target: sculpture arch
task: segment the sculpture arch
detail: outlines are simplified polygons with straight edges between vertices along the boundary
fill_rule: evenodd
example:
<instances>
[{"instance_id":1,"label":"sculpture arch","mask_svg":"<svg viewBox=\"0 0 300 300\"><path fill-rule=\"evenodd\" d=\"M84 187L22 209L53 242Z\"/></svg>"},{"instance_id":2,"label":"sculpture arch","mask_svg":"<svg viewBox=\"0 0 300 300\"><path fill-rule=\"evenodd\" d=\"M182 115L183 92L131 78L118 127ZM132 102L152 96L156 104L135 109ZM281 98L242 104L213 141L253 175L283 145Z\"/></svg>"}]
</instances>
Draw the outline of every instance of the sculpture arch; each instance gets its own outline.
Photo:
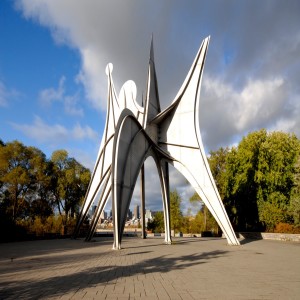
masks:
<instances>
[{"instance_id":1,"label":"sculpture arch","mask_svg":"<svg viewBox=\"0 0 300 300\"><path fill-rule=\"evenodd\" d=\"M171 105L161 112L160 106L154 60L153 42L151 43L145 106L141 107L136 101L136 87L133 81L127 81L121 89L119 96L117 96L112 79L113 64L107 64L106 73L108 77L108 97L106 123L97 159L90 183L74 234L75 236L91 205L100 193L100 198L86 239L89 240L93 235L100 215L110 195L112 195L112 203L114 226L114 249L120 249L126 218L134 188L140 171L147 157L152 156L156 164L161 185L165 222L165 243L171 244L170 223L169 174L168 163L172 164L188 180L210 211L221 228L230 245L239 245L239 244L223 205L206 158L200 134L199 119L199 110L200 88L205 59L210 38L206 37L203 41L187 76Z\"/></svg>"}]
</instances>

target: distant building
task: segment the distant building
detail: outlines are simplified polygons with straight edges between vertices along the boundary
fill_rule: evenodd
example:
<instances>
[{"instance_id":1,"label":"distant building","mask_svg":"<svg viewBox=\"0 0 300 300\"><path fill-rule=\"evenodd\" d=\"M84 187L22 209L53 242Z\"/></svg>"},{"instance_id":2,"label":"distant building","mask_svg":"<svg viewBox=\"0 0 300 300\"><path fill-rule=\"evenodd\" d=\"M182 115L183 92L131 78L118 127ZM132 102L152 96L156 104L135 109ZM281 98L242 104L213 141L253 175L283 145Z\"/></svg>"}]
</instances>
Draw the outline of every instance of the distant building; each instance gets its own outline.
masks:
<instances>
[{"instance_id":1,"label":"distant building","mask_svg":"<svg viewBox=\"0 0 300 300\"><path fill-rule=\"evenodd\" d=\"M145 217L147 219L152 220L153 216L152 218L152 214L151 210L146 210Z\"/></svg>"},{"instance_id":2,"label":"distant building","mask_svg":"<svg viewBox=\"0 0 300 300\"><path fill-rule=\"evenodd\" d=\"M147 227L149 221L152 221L153 218L151 210L147 209L145 215L145 226Z\"/></svg>"},{"instance_id":3,"label":"distant building","mask_svg":"<svg viewBox=\"0 0 300 300\"><path fill-rule=\"evenodd\" d=\"M139 205L136 205L134 209L133 216L134 218L139 219L140 217L140 210Z\"/></svg>"}]
</instances>

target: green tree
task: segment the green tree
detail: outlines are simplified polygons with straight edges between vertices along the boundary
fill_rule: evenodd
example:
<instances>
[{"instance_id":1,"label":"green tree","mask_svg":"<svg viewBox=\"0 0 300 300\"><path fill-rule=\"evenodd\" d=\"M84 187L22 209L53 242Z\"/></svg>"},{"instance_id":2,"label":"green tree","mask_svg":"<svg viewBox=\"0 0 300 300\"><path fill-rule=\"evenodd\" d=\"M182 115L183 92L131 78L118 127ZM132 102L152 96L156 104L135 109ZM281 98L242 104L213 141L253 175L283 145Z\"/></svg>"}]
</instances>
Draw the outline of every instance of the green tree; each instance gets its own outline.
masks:
<instances>
[{"instance_id":1,"label":"green tree","mask_svg":"<svg viewBox=\"0 0 300 300\"><path fill-rule=\"evenodd\" d=\"M223 200L225 196L226 190L226 173L227 157L230 150L229 148L222 148L222 146L219 150L215 151L211 151L208 160L212 174L219 192L221 199Z\"/></svg>"},{"instance_id":2,"label":"green tree","mask_svg":"<svg viewBox=\"0 0 300 300\"><path fill-rule=\"evenodd\" d=\"M62 222L65 226L68 222L68 216L72 217L77 213L82 200L85 194L90 178L90 171L84 167L73 158L69 158L67 152L63 150L58 150L53 153L51 161L47 160L45 154L40 150L34 147L28 147L17 141L10 142L5 145L0 139L0 230L3 229L0 236L10 239L14 234L3 236L9 232L13 233L21 226L30 232L42 234L46 231L48 227L58 228ZM54 208L58 209L61 216L59 219L52 218L54 213ZM50 223L55 225L48 226Z\"/></svg>"},{"instance_id":3,"label":"green tree","mask_svg":"<svg viewBox=\"0 0 300 300\"><path fill-rule=\"evenodd\" d=\"M30 175L30 161L33 156L32 150L17 141L14 141L0 147L0 176L2 200L1 204L1 208L10 221L11 220L14 224L18 218L24 218L28 212L29 206L27 201L28 191L30 191L32 183L32 179Z\"/></svg>"},{"instance_id":4,"label":"green tree","mask_svg":"<svg viewBox=\"0 0 300 300\"><path fill-rule=\"evenodd\" d=\"M267 131L263 129L249 134L241 140L237 148L232 148L228 153L226 164L226 184L225 189L224 204L234 228L241 231L248 230L257 230L261 227L258 214L257 200L258 186L256 182L256 173L258 169L259 159L259 152L261 144L267 139Z\"/></svg>"},{"instance_id":5,"label":"green tree","mask_svg":"<svg viewBox=\"0 0 300 300\"><path fill-rule=\"evenodd\" d=\"M54 200L52 192L52 188L53 166L52 162L48 161L44 153L40 150L34 147L29 147L33 155L30 160L30 166L29 172L32 182L31 189L27 198L28 198L30 205L30 214L34 217L38 216L45 220L49 216L53 214L53 210Z\"/></svg>"},{"instance_id":6,"label":"green tree","mask_svg":"<svg viewBox=\"0 0 300 300\"><path fill-rule=\"evenodd\" d=\"M195 218L192 223L191 227L193 228L191 233L199 233L205 231L209 231L213 232L217 234L219 230L218 224L217 223L212 215L206 206L197 193L194 193L190 199L189 199L191 203L198 203L202 206L201 207Z\"/></svg>"},{"instance_id":7,"label":"green tree","mask_svg":"<svg viewBox=\"0 0 300 300\"><path fill-rule=\"evenodd\" d=\"M173 229L175 233L179 231L182 225L183 216L180 208L181 200L182 202L181 198L176 189L175 190L170 192L170 215L171 225L171 229Z\"/></svg>"},{"instance_id":8,"label":"green tree","mask_svg":"<svg viewBox=\"0 0 300 300\"><path fill-rule=\"evenodd\" d=\"M268 230L272 230L278 222L290 222L288 211L290 206L291 194L292 188L294 184L295 162L299 154L299 141L295 135L279 132L274 132L268 133L263 128L262 130L251 133L242 139L237 148L234 148L229 151L226 161L226 179L224 203L230 218L234 226L238 230L260 230L265 226Z\"/></svg>"},{"instance_id":9,"label":"green tree","mask_svg":"<svg viewBox=\"0 0 300 300\"><path fill-rule=\"evenodd\" d=\"M289 209L289 213L292 215L294 222L295 225L298 226L300 225L300 154L295 165L294 181L294 185L291 192L291 197Z\"/></svg>"},{"instance_id":10,"label":"green tree","mask_svg":"<svg viewBox=\"0 0 300 300\"><path fill-rule=\"evenodd\" d=\"M283 223L290 222L290 218L288 212L290 206L291 192L294 185L294 177L296 160L299 154L300 146L299 141L294 134L289 134L281 132L270 132L266 139L261 145L259 155L259 162L255 180L258 186L257 200L260 220L266 225L268 230L273 230L277 223L281 222Z\"/></svg>"},{"instance_id":11,"label":"green tree","mask_svg":"<svg viewBox=\"0 0 300 300\"><path fill-rule=\"evenodd\" d=\"M68 225L67 224L69 217L73 218L79 212L79 208L84 198L86 190L88 186L90 178L90 171L79 163L73 158L68 157L67 151L63 150L58 150L53 152L51 159L54 165L55 183L53 186L53 190L54 200L59 213L63 218L64 225Z\"/></svg>"},{"instance_id":12,"label":"green tree","mask_svg":"<svg viewBox=\"0 0 300 300\"><path fill-rule=\"evenodd\" d=\"M165 231L164 224L164 216L163 212L159 211L160 212L156 212L151 222L150 220L147 225L147 229L155 233L163 233Z\"/></svg>"}]
</instances>

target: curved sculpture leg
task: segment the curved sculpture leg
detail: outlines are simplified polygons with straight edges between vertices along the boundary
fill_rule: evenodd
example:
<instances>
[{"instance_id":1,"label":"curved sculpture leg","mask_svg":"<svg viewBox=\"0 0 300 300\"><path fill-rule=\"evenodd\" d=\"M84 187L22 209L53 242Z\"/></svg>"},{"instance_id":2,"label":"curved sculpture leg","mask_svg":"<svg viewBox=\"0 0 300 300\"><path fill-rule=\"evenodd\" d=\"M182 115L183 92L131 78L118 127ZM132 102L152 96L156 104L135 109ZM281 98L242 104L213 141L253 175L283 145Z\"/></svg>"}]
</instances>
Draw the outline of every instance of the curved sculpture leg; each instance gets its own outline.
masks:
<instances>
[{"instance_id":1,"label":"curved sculpture leg","mask_svg":"<svg viewBox=\"0 0 300 300\"><path fill-rule=\"evenodd\" d=\"M157 151L153 151L154 153L153 157L156 164L159 177L160 181L161 189L163 204L164 222L165 234L165 242L166 244L170 244L172 243L171 236L170 215L170 199L169 178L169 171L168 162L165 160L160 159L158 155L157 156Z\"/></svg>"},{"instance_id":2,"label":"curved sculpture leg","mask_svg":"<svg viewBox=\"0 0 300 300\"><path fill-rule=\"evenodd\" d=\"M110 170L111 166L112 156L113 139L115 132L115 127L119 117L120 113L120 109L113 82L111 73L112 71L112 64L108 64L106 71L108 78L108 98L107 107L106 122L104 131L99 149L97 158L92 175L88 189L86 193L83 205L76 226L73 236L76 237L79 231L81 225L87 214L90 207L95 201L98 194L102 187L102 185L106 178L107 174Z\"/></svg>"},{"instance_id":3,"label":"curved sculpture leg","mask_svg":"<svg viewBox=\"0 0 300 300\"><path fill-rule=\"evenodd\" d=\"M99 201L97 207L90 225L88 233L85 240L88 241L90 241L94 234L96 229L96 226L100 217L101 214L107 202L109 196L111 192L111 174L109 173L103 187Z\"/></svg>"},{"instance_id":4,"label":"curved sculpture leg","mask_svg":"<svg viewBox=\"0 0 300 300\"><path fill-rule=\"evenodd\" d=\"M142 239L146 239L145 216L145 180L144 163L141 168L140 174L141 182L141 188L140 186L141 192L141 212L142 234Z\"/></svg>"},{"instance_id":5,"label":"curved sculpture leg","mask_svg":"<svg viewBox=\"0 0 300 300\"><path fill-rule=\"evenodd\" d=\"M87 215L89 209L94 201L100 190L105 188L106 184L103 183L107 181L109 182L111 175L111 168L109 165L109 168L105 171L100 180L92 179L94 178L91 179L89 188L86 194L85 200L78 219L73 235L73 238L76 238L79 232L80 227L82 224ZM99 171L99 167L98 169L96 164L96 171L93 173L97 174ZM101 201L101 196L99 201L98 206ZM106 204L105 202L104 205ZM97 219L96 222L98 221Z\"/></svg>"},{"instance_id":6,"label":"curved sculpture leg","mask_svg":"<svg viewBox=\"0 0 300 300\"><path fill-rule=\"evenodd\" d=\"M166 244L170 244L172 243L171 236L170 215L170 200L169 179L169 174L168 163L165 161L160 161L158 167L158 171L160 179L162 192L163 200L164 221L165 233L165 242Z\"/></svg>"},{"instance_id":7,"label":"curved sculpture leg","mask_svg":"<svg viewBox=\"0 0 300 300\"><path fill-rule=\"evenodd\" d=\"M172 105L163 112L153 121L160 126L160 139L158 144L174 158L174 165L187 179L195 189L222 229L230 245L240 245L233 230L212 176L201 139L199 124L199 110L200 88L202 75L209 39L208 37L203 42L192 66Z\"/></svg>"},{"instance_id":8,"label":"curved sculpture leg","mask_svg":"<svg viewBox=\"0 0 300 300\"><path fill-rule=\"evenodd\" d=\"M112 173L112 177L113 191L112 189L114 228L114 242L113 249L121 249L121 244L122 235L124 228L127 214L134 189L140 169L151 148L151 144L140 124L135 118L130 111L125 109L120 117L120 120L117 126L113 152Z\"/></svg>"}]
</instances>

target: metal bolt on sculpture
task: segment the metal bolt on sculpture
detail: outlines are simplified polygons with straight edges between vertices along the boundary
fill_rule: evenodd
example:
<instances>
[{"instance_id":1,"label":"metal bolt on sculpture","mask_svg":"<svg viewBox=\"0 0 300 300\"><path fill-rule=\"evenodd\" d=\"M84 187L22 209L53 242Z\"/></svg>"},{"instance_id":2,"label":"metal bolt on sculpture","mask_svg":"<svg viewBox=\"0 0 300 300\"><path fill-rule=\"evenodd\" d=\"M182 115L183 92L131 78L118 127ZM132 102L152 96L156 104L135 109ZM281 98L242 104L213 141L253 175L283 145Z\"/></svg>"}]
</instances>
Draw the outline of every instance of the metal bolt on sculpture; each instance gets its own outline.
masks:
<instances>
[{"instance_id":1,"label":"metal bolt on sculpture","mask_svg":"<svg viewBox=\"0 0 300 300\"><path fill-rule=\"evenodd\" d=\"M140 170L141 172L142 204L144 200L144 162L148 156L152 156L156 164L161 186L165 225L165 243L171 244L170 221L169 178L168 163L172 164L178 171L184 175L203 201L221 228L230 245L240 245L228 218L212 175L205 154L200 134L199 119L199 110L200 88L205 59L210 38L206 37L203 41L187 76L171 105L161 112L154 60L153 41L151 43L145 104L142 108L136 101L136 84L132 81L128 81L123 85L118 98L115 90L112 77L113 65L109 63L106 68L106 73L108 77L108 97L106 123L98 155L92 176L81 212L74 233L76 238L80 227L91 205L100 193L100 197L85 240L90 240L94 233L100 215L111 194L112 200L114 235L113 249L120 249L127 214L134 189Z\"/></svg>"}]
</instances>

